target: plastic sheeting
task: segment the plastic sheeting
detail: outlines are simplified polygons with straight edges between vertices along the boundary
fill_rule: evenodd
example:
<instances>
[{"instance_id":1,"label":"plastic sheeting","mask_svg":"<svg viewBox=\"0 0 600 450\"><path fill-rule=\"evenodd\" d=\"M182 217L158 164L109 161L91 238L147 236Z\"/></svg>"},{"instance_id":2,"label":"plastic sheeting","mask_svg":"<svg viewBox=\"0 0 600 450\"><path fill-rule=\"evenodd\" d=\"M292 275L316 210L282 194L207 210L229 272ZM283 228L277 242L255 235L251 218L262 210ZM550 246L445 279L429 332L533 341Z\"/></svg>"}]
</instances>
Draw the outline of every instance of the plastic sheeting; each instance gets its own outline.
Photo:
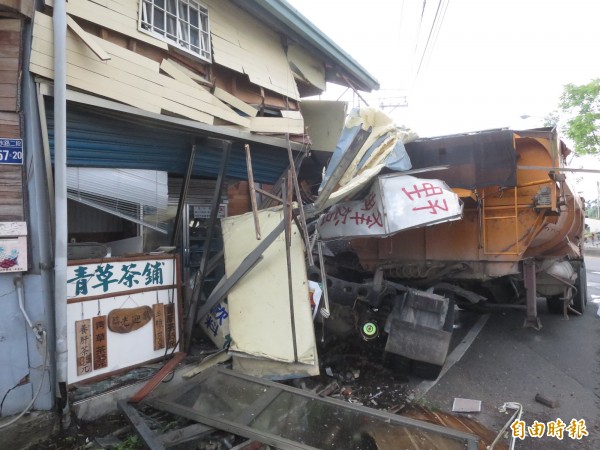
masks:
<instances>
[{"instance_id":1,"label":"plastic sheeting","mask_svg":"<svg viewBox=\"0 0 600 450\"><path fill-rule=\"evenodd\" d=\"M354 108L348 116L337 146L325 173L320 189L326 184L360 130L367 130L371 133L347 170L339 180L337 190L333 192L325 206L329 206L361 190L384 168L396 171L405 171L411 168L410 159L404 148L404 144L417 138L415 133L409 130L400 128L395 125L390 117L383 112L374 108Z\"/></svg>"}]
</instances>

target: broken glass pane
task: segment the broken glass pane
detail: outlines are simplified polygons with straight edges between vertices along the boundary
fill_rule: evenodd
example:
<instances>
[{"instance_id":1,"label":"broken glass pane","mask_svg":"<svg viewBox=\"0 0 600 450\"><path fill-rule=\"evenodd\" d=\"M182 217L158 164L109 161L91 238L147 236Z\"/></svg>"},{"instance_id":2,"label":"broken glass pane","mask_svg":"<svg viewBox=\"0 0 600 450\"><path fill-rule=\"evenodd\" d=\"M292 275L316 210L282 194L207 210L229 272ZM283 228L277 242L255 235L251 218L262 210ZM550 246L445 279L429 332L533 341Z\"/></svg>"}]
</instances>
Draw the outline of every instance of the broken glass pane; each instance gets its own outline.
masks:
<instances>
[{"instance_id":1,"label":"broken glass pane","mask_svg":"<svg viewBox=\"0 0 600 450\"><path fill-rule=\"evenodd\" d=\"M371 416L362 411L349 409L342 405L327 403L318 399L304 397L288 392L281 392L275 401L268 406L250 425L253 428L310 446L322 449L339 449L374 450L382 448L393 448L381 445L388 441L394 444L394 450L434 449L453 450L464 450L464 442L442 436L436 433L390 422L385 419Z\"/></svg>"},{"instance_id":2,"label":"broken glass pane","mask_svg":"<svg viewBox=\"0 0 600 450\"><path fill-rule=\"evenodd\" d=\"M266 443L282 449L367 450L476 450L478 438L466 433L397 415L327 398L323 398L309 392L220 368L207 369L198 380L191 380L175 388L174 392L150 402L153 406L217 428Z\"/></svg>"},{"instance_id":3,"label":"broken glass pane","mask_svg":"<svg viewBox=\"0 0 600 450\"><path fill-rule=\"evenodd\" d=\"M199 413L231 420L235 419L241 412L247 408L255 401L264 394L266 388L257 384L248 383L244 380L231 377L226 377L218 378L214 377L208 379L200 384L190 384L174 402L193 409Z\"/></svg>"}]
</instances>

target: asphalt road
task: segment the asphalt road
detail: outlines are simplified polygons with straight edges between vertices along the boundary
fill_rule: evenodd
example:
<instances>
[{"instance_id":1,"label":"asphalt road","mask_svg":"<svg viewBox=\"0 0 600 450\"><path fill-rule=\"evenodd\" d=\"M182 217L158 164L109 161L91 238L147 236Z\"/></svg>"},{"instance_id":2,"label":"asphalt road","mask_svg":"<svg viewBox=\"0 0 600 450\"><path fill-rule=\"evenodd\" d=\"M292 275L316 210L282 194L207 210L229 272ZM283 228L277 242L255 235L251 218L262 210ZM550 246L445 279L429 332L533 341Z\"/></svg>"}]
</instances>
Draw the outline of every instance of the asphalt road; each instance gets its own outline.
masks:
<instances>
[{"instance_id":1,"label":"asphalt road","mask_svg":"<svg viewBox=\"0 0 600 450\"><path fill-rule=\"evenodd\" d=\"M567 321L560 315L551 315L546 309L545 302L539 301L538 313L544 327L539 331L522 327L526 312L515 310L494 313L461 360L454 365L423 398L425 405L451 412L454 397L481 400L483 409L478 413L471 413L469 416L496 431L501 429L514 412L502 413L497 410L506 402L516 402L523 405L523 420L528 427L536 420L543 423L554 422L559 418L568 426L574 418L581 425L583 419L589 436L583 436L580 440L571 438L565 429L563 440L548 436L546 431L541 438L527 437L523 440L517 440L516 448L537 450L569 449L600 450L600 317L597 312L600 305L600 257L586 256L588 288L588 306L583 317L571 316ZM539 393L548 398L557 400L559 404L556 408L551 408L535 401L535 396Z\"/></svg>"}]
</instances>

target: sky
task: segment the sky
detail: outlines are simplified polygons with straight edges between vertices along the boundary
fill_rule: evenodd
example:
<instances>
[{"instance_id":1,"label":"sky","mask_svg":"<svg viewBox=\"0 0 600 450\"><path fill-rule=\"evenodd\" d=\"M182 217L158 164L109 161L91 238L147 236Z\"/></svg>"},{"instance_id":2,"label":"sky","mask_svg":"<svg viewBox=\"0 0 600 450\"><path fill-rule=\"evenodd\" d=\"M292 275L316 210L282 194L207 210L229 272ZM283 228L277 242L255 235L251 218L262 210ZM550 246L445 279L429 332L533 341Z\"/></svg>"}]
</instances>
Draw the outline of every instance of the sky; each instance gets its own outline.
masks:
<instances>
[{"instance_id":1,"label":"sky","mask_svg":"<svg viewBox=\"0 0 600 450\"><path fill-rule=\"evenodd\" d=\"M381 106L400 125L408 126L424 137L506 127L521 129L542 126L544 116L556 109L565 84L585 84L600 75L600 0L372 0L368 2L352 0L287 0L292 5L378 79L381 87L379 92L363 95L371 106ZM322 99L341 99L356 103L358 99L352 92L331 84ZM596 192L599 175L581 175L578 189ZM570 163L575 167L600 166L597 158L577 158Z\"/></svg>"}]
</instances>

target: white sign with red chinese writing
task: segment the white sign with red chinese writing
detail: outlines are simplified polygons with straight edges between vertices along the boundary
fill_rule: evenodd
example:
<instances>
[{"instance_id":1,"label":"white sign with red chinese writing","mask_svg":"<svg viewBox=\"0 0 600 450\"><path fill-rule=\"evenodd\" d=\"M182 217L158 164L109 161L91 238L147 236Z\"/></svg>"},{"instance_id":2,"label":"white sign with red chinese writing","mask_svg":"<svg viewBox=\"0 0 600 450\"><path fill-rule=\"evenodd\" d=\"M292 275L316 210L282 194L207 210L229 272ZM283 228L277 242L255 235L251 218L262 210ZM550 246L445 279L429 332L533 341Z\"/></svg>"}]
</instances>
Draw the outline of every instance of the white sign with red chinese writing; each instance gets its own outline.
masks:
<instances>
[{"instance_id":1,"label":"white sign with red chinese writing","mask_svg":"<svg viewBox=\"0 0 600 450\"><path fill-rule=\"evenodd\" d=\"M163 357L166 351L170 352L179 348L180 312L176 259L134 257L129 259L115 258L95 262L81 261L71 261L67 269L67 317L68 383L72 384L92 377L107 376L116 371L148 362ZM161 314L155 314L156 306L161 304ZM161 337L157 346L157 334Z\"/></svg>"},{"instance_id":2,"label":"white sign with red chinese writing","mask_svg":"<svg viewBox=\"0 0 600 450\"><path fill-rule=\"evenodd\" d=\"M460 219L462 215L462 204L458 196L441 180L428 180L400 174L392 174L378 177L367 196L359 201L346 202L335 205L319 219L318 226L319 235L323 240L334 239L343 239L355 237L385 237L406 229L437 224L443 222Z\"/></svg>"}]
</instances>

